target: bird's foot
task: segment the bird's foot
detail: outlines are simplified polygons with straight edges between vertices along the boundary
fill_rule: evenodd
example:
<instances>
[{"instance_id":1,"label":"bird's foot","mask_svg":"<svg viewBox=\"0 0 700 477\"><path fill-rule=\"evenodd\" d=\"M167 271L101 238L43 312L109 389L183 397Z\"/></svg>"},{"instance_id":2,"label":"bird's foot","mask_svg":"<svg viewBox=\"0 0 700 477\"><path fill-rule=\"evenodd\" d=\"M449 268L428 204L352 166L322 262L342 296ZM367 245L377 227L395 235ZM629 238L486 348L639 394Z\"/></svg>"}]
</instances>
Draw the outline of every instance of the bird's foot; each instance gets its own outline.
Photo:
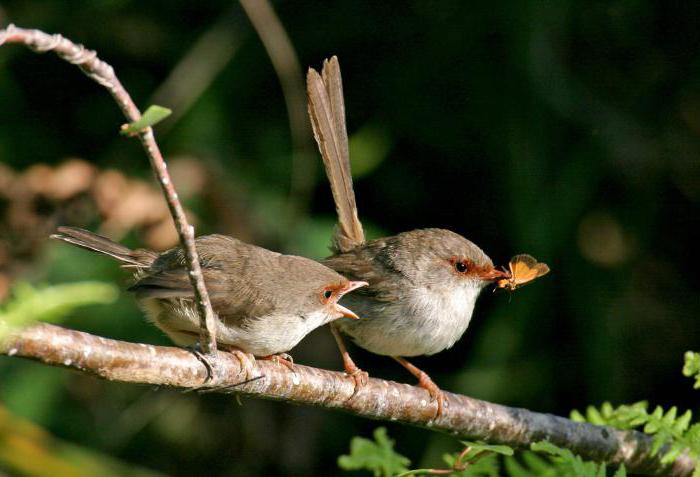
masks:
<instances>
[{"instance_id":1,"label":"bird's foot","mask_svg":"<svg viewBox=\"0 0 700 477\"><path fill-rule=\"evenodd\" d=\"M256 360L253 354L244 351L236 347L219 345L219 348L232 354L239 362L245 379L250 380L258 377L255 372L255 362Z\"/></svg>"},{"instance_id":2,"label":"bird's foot","mask_svg":"<svg viewBox=\"0 0 700 477\"><path fill-rule=\"evenodd\" d=\"M269 360L281 365L287 367L290 371L295 372L294 366L294 362L292 356L286 353L279 353L262 357L259 359Z\"/></svg>"},{"instance_id":3,"label":"bird's foot","mask_svg":"<svg viewBox=\"0 0 700 477\"><path fill-rule=\"evenodd\" d=\"M195 343L194 345L185 347L185 349L191 353L202 363L206 370L206 376L203 384L205 385L213 379L214 375L214 364L210 360L214 355L208 355L203 353L200 348L199 343Z\"/></svg>"},{"instance_id":4,"label":"bird's foot","mask_svg":"<svg viewBox=\"0 0 700 477\"><path fill-rule=\"evenodd\" d=\"M354 388L353 396L362 388L368 383L369 376L367 372L357 367L351 359L349 362L344 363L345 374L351 377L354 381Z\"/></svg>"},{"instance_id":5,"label":"bird's foot","mask_svg":"<svg viewBox=\"0 0 700 477\"><path fill-rule=\"evenodd\" d=\"M421 371L422 375L418 377L418 385L428 391L431 397L431 402L437 402L437 408L435 418L441 417L443 411L444 405L446 398L443 392L434 382L427 374Z\"/></svg>"},{"instance_id":6,"label":"bird's foot","mask_svg":"<svg viewBox=\"0 0 700 477\"><path fill-rule=\"evenodd\" d=\"M354 389L351 398L355 396L359 390L367 384L369 377L368 373L357 367L348 352L345 346L341 335L338 329L333 324L330 327L339 349L343 362L345 374L352 378L354 382Z\"/></svg>"},{"instance_id":7,"label":"bird's foot","mask_svg":"<svg viewBox=\"0 0 700 477\"><path fill-rule=\"evenodd\" d=\"M443 409L446 402L446 398L443 392L434 382L429 376L429 375L412 364L403 358L394 356L393 358L403 366L418 379L418 385L428 391L431 397L431 402L437 402L437 409L434 418L438 418L442 415Z\"/></svg>"}]
</instances>

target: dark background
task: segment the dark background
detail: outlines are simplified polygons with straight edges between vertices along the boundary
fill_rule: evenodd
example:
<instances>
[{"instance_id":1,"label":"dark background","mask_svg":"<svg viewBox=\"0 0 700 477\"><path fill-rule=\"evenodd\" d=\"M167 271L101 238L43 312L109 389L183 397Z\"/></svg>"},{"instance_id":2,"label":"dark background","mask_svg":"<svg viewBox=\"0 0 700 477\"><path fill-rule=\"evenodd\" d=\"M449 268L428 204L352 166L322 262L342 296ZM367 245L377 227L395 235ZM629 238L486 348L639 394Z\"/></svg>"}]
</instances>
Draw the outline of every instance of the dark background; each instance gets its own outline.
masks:
<instances>
[{"instance_id":1,"label":"dark background","mask_svg":"<svg viewBox=\"0 0 700 477\"><path fill-rule=\"evenodd\" d=\"M501 265L516 253L528 252L551 265L552 274L512 295L483 293L468 332L454 348L433 357L414 360L445 389L494 402L558 414L607 400L617 404L645 399L654 405L696 407L691 382L680 374L683 352L698 347L700 301L696 251L700 206L700 3L621 0L609 2L432 2L274 2L275 9L297 53L302 72L335 53L341 61L359 212L372 237L428 226L448 228L474 241ZM167 159L187 158L189 165L208 174L217 194L191 194L185 204L197 218L198 233L225 232L270 248L319 258L326 255L335 209L310 136L300 145L302 164L293 171L289 119L280 83L264 47L240 5L227 2L61 2L26 0L0 2L0 22L60 33L95 50L112 66L141 108L153 102L172 107L171 96L151 97L195 44L212 31L225 33L198 53L183 87L224 51L225 61L206 88L155 130ZM233 398L102 382L66 371L6 358L0 360L0 402L15 414L40 424L58 437L136 465L174 475L324 475L339 474L335 458L346 452L352 435L368 435L378 423L332 412L248 399L239 407ZM38 162L56 166L70 156L150 182L150 169L137 142L116 135L123 119L107 92L53 55L37 55L18 45L0 47L0 162L19 174ZM125 275L109 260L41 239L21 267L12 268L11 278L50 283L92 279L125 284ZM168 340L144 320L126 292L115 306L83 308L63 324L120 339L166 344ZM439 465L441 452L458 450L458 442L426 431L388 424L399 450L419 465ZM297 362L334 369L342 367L327 329L319 329L293 351ZM409 383L414 379L392 361L354 349L355 361L372 375ZM46 217L53 224L62 220L99 230L100 213L66 215L55 203ZM289 194L292 175L312 179L309 194ZM144 242L136 227L122 238L133 246ZM185 173L177 186L186 187L191 176Z\"/></svg>"}]
</instances>

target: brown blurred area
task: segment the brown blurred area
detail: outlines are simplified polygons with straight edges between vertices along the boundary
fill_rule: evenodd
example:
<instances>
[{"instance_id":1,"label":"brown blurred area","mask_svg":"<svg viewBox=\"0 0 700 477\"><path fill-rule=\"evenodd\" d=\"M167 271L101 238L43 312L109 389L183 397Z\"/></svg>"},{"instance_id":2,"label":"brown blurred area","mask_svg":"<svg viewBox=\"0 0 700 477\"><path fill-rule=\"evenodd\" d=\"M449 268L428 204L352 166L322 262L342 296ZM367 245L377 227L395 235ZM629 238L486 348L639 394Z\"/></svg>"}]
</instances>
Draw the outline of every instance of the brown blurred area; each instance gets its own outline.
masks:
<instances>
[{"instance_id":1,"label":"brown blurred area","mask_svg":"<svg viewBox=\"0 0 700 477\"><path fill-rule=\"evenodd\" d=\"M35 164L22 171L16 171L0 162L0 302L6 297L13 280L35 264L36 257L41 253L51 233L61 224L89 228L118 241L133 232L144 247L161 250L175 246L179 240L163 196L154 183L128 175L115 169L102 169L82 159L69 158L56 165ZM186 201L196 197L209 211L226 210L217 206L220 202L230 200L230 192L217 182L216 175L201 162L189 157L178 157L170 161L170 170L182 200ZM240 237L251 236L243 212L234 216L229 214L214 218L223 230ZM199 218L191 211L187 210L188 221L196 226Z\"/></svg>"}]
</instances>

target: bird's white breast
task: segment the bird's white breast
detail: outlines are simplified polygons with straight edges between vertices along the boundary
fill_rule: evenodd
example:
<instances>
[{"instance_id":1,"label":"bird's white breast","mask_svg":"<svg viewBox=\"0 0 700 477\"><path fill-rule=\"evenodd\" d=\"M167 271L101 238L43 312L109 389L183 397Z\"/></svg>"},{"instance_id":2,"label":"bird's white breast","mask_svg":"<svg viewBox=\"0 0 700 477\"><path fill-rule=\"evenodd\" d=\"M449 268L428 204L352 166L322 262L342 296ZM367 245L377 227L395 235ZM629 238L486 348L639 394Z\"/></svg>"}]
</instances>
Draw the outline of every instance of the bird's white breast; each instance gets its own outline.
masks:
<instances>
[{"instance_id":1,"label":"bird's white breast","mask_svg":"<svg viewBox=\"0 0 700 477\"><path fill-rule=\"evenodd\" d=\"M379 306L374 302L351 301L351 308L360 312L362 323L356 323L341 319L338 323L342 330L353 338L358 345L376 354L395 356L404 356L431 355L451 347L465 332L470 322L475 303L481 289L476 286L465 286L446 292L433 288L414 289L401 300Z\"/></svg>"},{"instance_id":2,"label":"bird's white breast","mask_svg":"<svg viewBox=\"0 0 700 477\"><path fill-rule=\"evenodd\" d=\"M241 326L216 320L216 339L218 343L235 347L256 356L266 356L290 351L311 331L327 322L330 317L323 311L316 311L302 316L286 312L250 318ZM168 306L158 299L146 299L140 303L150 320L163 331L176 343L182 345L191 345L197 341L199 330L199 314L190 301L180 302L180 306Z\"/></svg>"}]
</instances>

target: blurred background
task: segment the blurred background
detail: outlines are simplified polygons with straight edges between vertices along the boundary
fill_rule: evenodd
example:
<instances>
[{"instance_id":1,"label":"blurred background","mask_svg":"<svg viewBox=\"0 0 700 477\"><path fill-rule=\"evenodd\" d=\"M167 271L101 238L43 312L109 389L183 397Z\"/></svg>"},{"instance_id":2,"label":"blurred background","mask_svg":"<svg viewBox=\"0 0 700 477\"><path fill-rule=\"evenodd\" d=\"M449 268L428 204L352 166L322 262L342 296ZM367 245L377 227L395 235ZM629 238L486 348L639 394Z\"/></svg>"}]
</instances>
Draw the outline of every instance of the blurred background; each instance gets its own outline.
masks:
<instances>
[{"instance_id":1,"label":"blurred background","mask_svg":"<svg viewBox=\"0 0 700 477\"><path fill-rule=\"evenodd\" d=\"M198 233L224 233L276 250L319 258L327 256L335 209L306 118L303 78L308 65L320 68L323 58L338 54L342 70L359 213L371 238L427 226L449 228L476 242L499 264L525 251L550 264L551 274L513 295L483 293L467 334L451 351L413 361L445 389L503 404L563 415L607 399L617 404L647 399L654 405L697 408L690 380L681 375L683 351L700 348L700 275L694 268L700 221L700 3L621 0L602 2L368 1L338 2L273 1L223 2L62 1L0 1L0 27L11 23L61 34L92 49L113 66L138 105L161 104L175 111L155 132ZM176 243L174 231L139 143L116 134L123 118L107 92L54 55L39 56L18 45L0 47L0 296L4 301L16 281L53 284L91 279L123 285L128 277L111 260L46 240L57 223L89 227L132 245L164 249ZM337 413L258 400L196 394L100 381L80 374L0 356L0 433L23 426L54 437L66 453L113 465L115 475L331 475L342 474L335 462L355 435L368 436L378 423ZM143 319L132 298L123 292L115 305L87 307L73 313L62 325L118 339L166 345L169 341ZM441 453L460 447L449 437L398 425L387 426L400 451L420 466L439 465ZM329 331L322 327L292 352L299 363L331 369L343 368ZM374 376L412 383L414 379L391 360L353 348L355 362ZM0 473L27 473L0 451Z\"/></svg>"}]
</instances>

